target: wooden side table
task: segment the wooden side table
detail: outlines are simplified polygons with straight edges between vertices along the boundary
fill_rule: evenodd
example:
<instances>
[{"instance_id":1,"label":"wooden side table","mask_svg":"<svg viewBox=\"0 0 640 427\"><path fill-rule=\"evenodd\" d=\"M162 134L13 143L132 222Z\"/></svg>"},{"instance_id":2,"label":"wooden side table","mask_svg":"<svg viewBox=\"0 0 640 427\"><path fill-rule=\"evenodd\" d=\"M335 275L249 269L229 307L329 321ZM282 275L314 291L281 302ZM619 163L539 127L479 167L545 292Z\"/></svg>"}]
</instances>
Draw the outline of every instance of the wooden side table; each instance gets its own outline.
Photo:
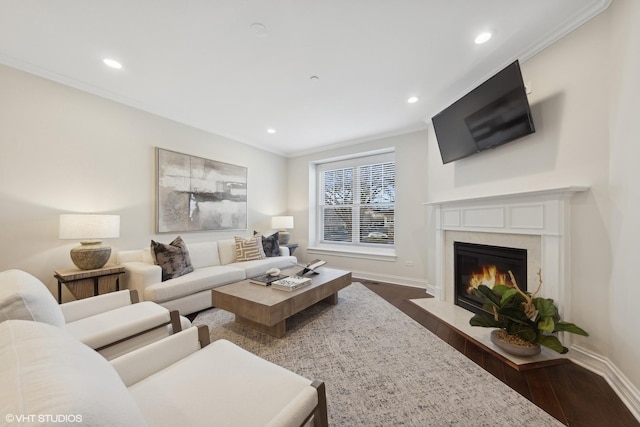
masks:
<instances>
[{"instance_id":1,"label":"wooden side table","mask_svg":"<svg viewBox=\"0 0 640 427\"><path fill-rule=\"evenodd\" d=\"M296 248L298 248L299 245L297 244L284 244L286 245L281 245L287 247L289 249L290 255L294 255L293 254Z\"/></svg>"},{"instance_id":2,"label":"wooden side table","mask_svg":"<svg viewBox=\"0 0 640 427\"><path fill-rule=\"evenodd\" d=\"M99 269L88 270L72 269L54 270L54 276L58 282L58 303L62 303L62 284L69 285L77 282L92 283L93 285L93 295L95 296L99 294L99 287L100 279L103 278L115 276L116 290L117 292L119 289L119 278L125 271L124 267L113 264L108 264Z\"/></svg>"}]
</instances>

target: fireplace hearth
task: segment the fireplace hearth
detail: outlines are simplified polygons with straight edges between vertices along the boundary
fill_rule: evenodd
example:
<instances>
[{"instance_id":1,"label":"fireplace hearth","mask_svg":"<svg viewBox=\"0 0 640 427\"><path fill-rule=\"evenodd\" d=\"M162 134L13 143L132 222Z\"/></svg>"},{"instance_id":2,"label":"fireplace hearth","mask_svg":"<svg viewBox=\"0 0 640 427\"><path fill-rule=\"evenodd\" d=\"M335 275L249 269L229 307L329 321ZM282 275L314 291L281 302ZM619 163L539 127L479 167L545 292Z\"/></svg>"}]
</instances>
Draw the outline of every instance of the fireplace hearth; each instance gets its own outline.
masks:
<instances>
[{"instance_id":1,"label":"fireplace hearth","mask_svg":"<svg viewBox=\"0 0 640 427\"><path fill-rule=\"evenodd\" d=\"M483 312L482 301L473 294L473 289L481 285L485 285L491 288L495 285L504 285L510 287L514 286L508 273L510 270L521 290L527 291L527 249L522 249L462 242L454 242L454 303L459 306L475 313Z\"/></svg>"}]
</instances>

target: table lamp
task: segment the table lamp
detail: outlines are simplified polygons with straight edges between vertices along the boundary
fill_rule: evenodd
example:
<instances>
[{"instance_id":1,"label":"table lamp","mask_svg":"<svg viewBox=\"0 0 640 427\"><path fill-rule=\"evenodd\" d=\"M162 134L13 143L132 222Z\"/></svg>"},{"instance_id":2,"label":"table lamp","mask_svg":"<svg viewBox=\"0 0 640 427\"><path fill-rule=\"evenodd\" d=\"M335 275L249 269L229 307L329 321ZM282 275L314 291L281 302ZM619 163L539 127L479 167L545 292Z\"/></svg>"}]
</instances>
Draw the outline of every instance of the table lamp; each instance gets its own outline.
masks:
<instances>
[{"instance_id":1,"label":"table lamp","mask_svg":"<svg viewBox=\"0 0 640 427\"><path fill-rule=\"evenodd\" d=\"M110 246L103 245L100 239L107 238L115 238L119 237L120 225L120 215L72 214L61 214L60 218L59 239L81 239L81 245L75 248L71 249L70 253L72 261L79 269L84 270L98 269L103 267L109 259L111 252Z\"/></svg>"},{"instance_id":2,"label":"table lamp","mask_svg":"<svg viewBox=\"0 0 640 427\"><path fill-rule=\"evenodd\" d=\"M288 244L290 238L290 234L287 229L294 229L294 220L293 216L276 216L272 218L272 228L278 230L279 234L279 244L284 245Z\"/></svg>"}]
</instances>

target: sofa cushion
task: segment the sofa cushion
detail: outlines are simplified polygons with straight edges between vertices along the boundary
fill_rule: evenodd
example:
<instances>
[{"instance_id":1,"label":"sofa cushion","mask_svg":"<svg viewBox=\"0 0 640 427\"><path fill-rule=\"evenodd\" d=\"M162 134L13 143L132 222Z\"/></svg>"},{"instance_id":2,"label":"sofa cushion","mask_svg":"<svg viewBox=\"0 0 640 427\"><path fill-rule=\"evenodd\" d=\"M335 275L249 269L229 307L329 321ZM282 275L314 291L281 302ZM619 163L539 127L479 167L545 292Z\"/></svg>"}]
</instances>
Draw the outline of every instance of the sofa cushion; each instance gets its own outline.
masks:
<instances>
[{"instance_id":1,"label":"sofa cushion","mask_svg":"<svg viewBox=\"0 0 640 427\"><path fill-rule=\"evenodd\" d=\"M244 270L247 277L253 277L265 273L265 271L271 268L277 268L282 269L295 266L297 258L293 256L281 256L279 257L272 257L261 260L256 260L234 263L233 266Z\"/></svg>"},{"instance_id":2,"label":"sofa cushion","mask_svg":"<svg viewBox=\"0 0 640 427\"><path fill-rule=\"evenodd\" d=\"M235 236L235 240L236 262L265 259L266 257L262 245L262 235L257 235L247 239Z\"/></svg>"},{"instance_id":3,"label":"sofa cushion","mask_svg":"<svg viewBox=\"0 0 640 427\"><path fill-rule=\"evenodd\" d=\"M187 247L185 243L179 235L169 244L159 243L151 240L151 251L155 257L156 264L160 266L162 270L162 279L163 281L184 275L193 271L193 268Z\"/></svg>"},{"instance_id":4,"label":"sofa cushion","mask_svg":"<svg viewBox=\"0 0 640 427\"><path fill-rule=\"evenodd\" d=\"M46 425L141 426L147 424L130 393L112 366L102 356L69 335L65 330L46 324L32 321L12 320L0 324L0 378L1 390L0 412L4 414L15 414L62 417L54 420L37 420L29 425Z\"/></svg>"},{"instance_id":5,"label":"sofa cushion","mask_svg":"<svg viewBox=\"0 0 640 427\"><path fill-rule=\"evenodd\" d=\"M220 265L220 261L218 251L218 246L217 242L213 241L211 242L206 242L190 243L188 246L192 266L195 269Z\"/></svg>"},{"instance_id":6,"label":"sofa cushion","mask_svg":"<svg viewBox=\"0 0 640 427\"><path fill-rule=\"evenodd\" d=\"M169 281L151 285L146 288L144 292L144 300L160 303L172 300L197 293L204 290L208 290L217 286L234 282L245 279L245 270L234 266L215 266L213 267L206 267L197 269L193 272L187 275L176 278Z\"/></svg>"},{"instance_id":7,"label":"sofa cushion","mask_svg":"<svg viewBox=\"0 0 640 427\"><path fill-rule=\"evenodd\" d=\"M41 281L30 274L20 270L15 269L0 272L0 322L5 320L16 319L29 320L47 323L62 328L65 324L64 316L57 302L50 291Z\"/></svg>"},{"instance_id":8,"label":"sofa cushion","mask_svg":"<svg viewBox=\"0 0 640 427\"><path fill-rule=\"evenodd\" d=\"M267 426L301 426L307 415L312 412L318 401L316 389L311 386L311 381L284 368L271 363L225 340L218 340L165 369L130 386L129 390L150 425L205 425L230 427ZM163 389L171 390L171 393L157 393Z\"/></svg>"}]
</instances>

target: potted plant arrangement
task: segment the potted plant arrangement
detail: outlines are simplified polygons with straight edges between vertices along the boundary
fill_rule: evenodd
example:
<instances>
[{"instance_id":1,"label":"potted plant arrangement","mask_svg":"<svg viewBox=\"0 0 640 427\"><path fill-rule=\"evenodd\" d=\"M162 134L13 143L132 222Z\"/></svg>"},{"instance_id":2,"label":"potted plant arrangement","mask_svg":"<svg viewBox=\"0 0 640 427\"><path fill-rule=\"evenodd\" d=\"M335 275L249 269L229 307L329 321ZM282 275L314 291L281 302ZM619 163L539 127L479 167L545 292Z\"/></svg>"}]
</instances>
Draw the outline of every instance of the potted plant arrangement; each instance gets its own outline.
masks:
<instances>
[{"instance_id":1,"label":"potted plant arrangement","mask_svg":"<svg viewBox=\"0 0 640 427\"><path fill-rule=\"evenodd\" d=\"M509 271L511 282L514 286L496 285L491 288L485 285L481 285L473 289L473 293L483 301L483 308L487 312L475 315L469 320L470 325L493 328L499 328L492 332L491 341L504 350L520 356L530 356L540 353L540 346L544 346L562 354L568 352L568 348L564 347L555 333L563 331L580 335L588 336L587 332L575 324L561 321L557 308L552 299L537 297L542 285L541 272L538 272L539 284L537 290L532 294L522 291L518 286L513 273Z\"/></svg>"}]
</instances>

